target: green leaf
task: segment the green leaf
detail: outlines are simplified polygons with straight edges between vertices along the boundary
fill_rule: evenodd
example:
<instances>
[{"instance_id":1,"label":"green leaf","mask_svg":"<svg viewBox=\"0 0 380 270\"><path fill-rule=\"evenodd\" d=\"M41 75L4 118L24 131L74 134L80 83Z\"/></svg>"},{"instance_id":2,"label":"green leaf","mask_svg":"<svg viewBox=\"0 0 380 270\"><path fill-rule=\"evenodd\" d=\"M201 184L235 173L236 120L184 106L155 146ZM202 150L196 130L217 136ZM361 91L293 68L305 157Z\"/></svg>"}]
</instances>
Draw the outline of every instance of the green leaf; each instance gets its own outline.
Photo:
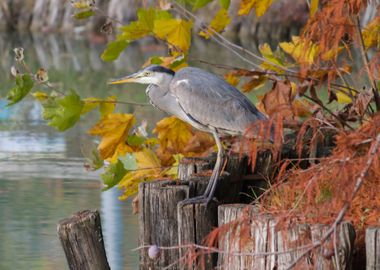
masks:
<instances>
[{"instance_id":1,"label":"green leaf","mask_svg":"<svg viewBox=\"0 0 380 270\"><path fill-rule=\"evenodd\" d=\"M104 184L107 186L102 190L105 191L113 187L118 184L123 177L127 172L123 164L119 159L118 162L110 165L102 175L101 173L101 179L102 177Z\"/></svg>"},{"instance_id":2,"label":"green leaf","mask_svg":"<svg viewBox=\"0 0 380 270\"><path fill-rule=\"evenodd\" d=\"M222 7L222 8L227 9L229 8L230 4L230 0L219 0L220 4Z\"/></svg>"},{"instance_id":3,"label":"green leaf","mask_svg":"<svg viewBox=\"0 0 380 270\"><path fill-rule=\"evenodd\" d=\"M89 10L87 10L76 13L73 16L74 18L80 20L86 19L94 15L96 13L91 9Z\"/></svg>"},{"instance_id":4,"label":"green leaf","mask_svg":"<svg viewBox=\"0 0 380 270\"><path fill-rule=\"evenodd\" d=\"M33 88L34 82L28 74L24 74L24 75L16 77L16 86L9 91L6 98L7 98L8 102L7 106L10 106L15 104L22 100L30 91Z\"/></svg>"},{"instance_id":5,"label":"green leaf","mask_svg":"<svg viewBox=\"0 0 380 270\"><path fill-rule=\"evenodd\" d=\"M192 5L194 11L195 10L196 10L205 6L209 3L213 1L211 0L192 0L188 2Z\"/></svg>"},{"instance_id":6,"label":"green leaf","mask_svg":"<svg viewBox=\"0 0 380 270\"><path fill-rule=\"evenodd\" d=\"M70 94L62 98L50 98L46 101L42 103L44 109L43 114L43 118L50 122L47 124L55 128L60 131L63 131L73 126L80 118L83 106L83 103L80 98L75 92L76 91L71 90Z\"/></svg>"},{"instance_id":7,"label":"green leaf","mask_svg":"<svg viewBox=\"0 0 380 270\"><path fill-rule=\"evenodd\" d=\"M121 53L123 51L128 47L129 43L128 41L124 40L117 40L109 43L108 43L107 47L104 51L101 56L101 59L104 61L113 61L117 59Z\"/></svg>"},{"instance_id":8,"label":"green leaf","mask_svg":"<svg viewBox=\"0 0 380 270\"><path fill-rule=\"evenodd\" d=\"M124 32L118 38L130 41L138 39L146 36L152 33L154 28L154 24L155 20L160 19L164 20L173 18L169 12L165 11L157 10L151 8L149 9L142 9L138 10L138 20L130 23L129 25L119 28Z\"/></svg>"},{"instance_id":9,"label":"green leaf","mask_svg":"<svg viewBox=\"0 0 380 270\"><path fill-rule=\"evenodd\" d=\"M128 153L124 156L120 156L119 159L123 164L125 169L129 171L137 170L138 166L135 155L132 153Z\"/></svg>"},{"instance_id":10,"label":"green leaf","mask_svg":"<svg viewBox=\"0 0 380 270\"><path fill-rule=\"evenodd\" d=\"M94 142L96 141L90 140L85 140L81 145L81 149L80 149L83 156L85 158L84 167L88 170L94 171L100 169L104 164L104 160L101 158L99 153L97 149L97 143Z\"/></svg>"},{"instance_id":11,"label":"green leaf","mask_svg":"<svg viewBox=\"0 0 380 270\"><path fill-rule=\"evenodd\" d=\"M144 143L146 139L144 137L135 135L131 135L129 136L128 136L127 140L127 144L130 146L135 147L140 146Z\"/></svg>"}]
</instances>

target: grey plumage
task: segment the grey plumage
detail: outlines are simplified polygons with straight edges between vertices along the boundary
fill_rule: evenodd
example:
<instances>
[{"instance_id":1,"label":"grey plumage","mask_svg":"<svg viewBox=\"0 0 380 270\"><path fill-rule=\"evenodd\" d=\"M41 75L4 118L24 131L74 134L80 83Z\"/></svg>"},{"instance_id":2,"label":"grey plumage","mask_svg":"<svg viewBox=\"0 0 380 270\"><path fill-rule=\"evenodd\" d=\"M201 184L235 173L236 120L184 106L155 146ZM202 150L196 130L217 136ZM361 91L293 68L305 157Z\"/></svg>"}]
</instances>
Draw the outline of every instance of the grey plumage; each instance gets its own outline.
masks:
<instances>
[{"instance_id":1,"label":"grey plumage","mask_svg":"<svg viewBox=\"0 0 380 270\"><path fill-rule=\"evenodd\" d=\"M218 179L221 172L224 158L224 150L219 137L222 134L230 134L235 135L244 133L248 127L260 120L265 120L268 118L256 108L245 95L218 76L198 68L191 67L187 67L175 72L169 69L155 65L152 65L132 75L116 80L111 81L110 84L115 84L127 82L135 82L149 85L146 91L152 105L189 123L196 128L213 134L218 147L217 160L209 183L203 196L186 200L185 204L205 201L209 202L213 197Z\"/></svg>"}]
</instances>

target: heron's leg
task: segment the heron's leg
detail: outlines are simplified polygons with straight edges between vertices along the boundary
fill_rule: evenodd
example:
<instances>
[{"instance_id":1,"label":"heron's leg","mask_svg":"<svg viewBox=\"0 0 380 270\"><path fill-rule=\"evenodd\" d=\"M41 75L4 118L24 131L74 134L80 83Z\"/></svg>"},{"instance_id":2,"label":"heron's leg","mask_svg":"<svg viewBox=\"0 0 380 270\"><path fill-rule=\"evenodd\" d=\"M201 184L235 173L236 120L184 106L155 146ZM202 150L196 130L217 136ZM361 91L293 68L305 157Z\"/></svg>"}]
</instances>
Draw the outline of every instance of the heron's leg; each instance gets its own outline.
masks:
<instances>
[{"instance_id":1,"label":"heron's leg","mask_svg":"<svg viewBox=\"0 0 380 270\"><path fill-rule=\"evenodd\" d=\"M217 159L211 176L205 191L203 195L191 198L189 198L181 202L182 205L184 205L196 203L209 203L213 198L217 185L218 180L221 172L224 160L224 150L216 130L212 130L214 131L212 133L215 139L218 148Z\"/></svg>"},{"instance_id":2,"label":"heron's leg","mask_svg":"<svg viewBox=\"0 0 380 270\"><path fill-rule=\"evenodd\" d=\"M223 168L225 154L223 146L218 135L214 129L213 134L214 138L216 142L218 149L217 158L215 166L208 185L207 187L204 195L207 196L207 202L211 201L215 193L218 181Z\"/></svg>"}]
</instances>

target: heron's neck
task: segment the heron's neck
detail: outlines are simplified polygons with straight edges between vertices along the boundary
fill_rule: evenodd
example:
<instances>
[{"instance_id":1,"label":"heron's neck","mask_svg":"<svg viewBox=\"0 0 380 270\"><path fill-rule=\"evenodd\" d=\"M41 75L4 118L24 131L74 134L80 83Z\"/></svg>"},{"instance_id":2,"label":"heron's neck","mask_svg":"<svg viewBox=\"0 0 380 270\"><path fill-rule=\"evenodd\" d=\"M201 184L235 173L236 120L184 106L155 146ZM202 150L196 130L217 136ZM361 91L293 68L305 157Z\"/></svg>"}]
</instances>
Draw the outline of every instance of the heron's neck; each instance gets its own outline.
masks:
<instances>
[{"instance_id":1,"label":"heron's neck","mask_svg":"<svg viewBox=\"0 0 380 270\"><path fill-rule=\"evenodd\" d=\"M150 96L151 95L162 95L166 94L169 90L171 81L172 81L173 77L172 75L164 73L163 73L159 75L161 76L157 78L156 77L156 81L151 83L148 88L147 90L147 94Z\"/></svg>"}]
</instances>

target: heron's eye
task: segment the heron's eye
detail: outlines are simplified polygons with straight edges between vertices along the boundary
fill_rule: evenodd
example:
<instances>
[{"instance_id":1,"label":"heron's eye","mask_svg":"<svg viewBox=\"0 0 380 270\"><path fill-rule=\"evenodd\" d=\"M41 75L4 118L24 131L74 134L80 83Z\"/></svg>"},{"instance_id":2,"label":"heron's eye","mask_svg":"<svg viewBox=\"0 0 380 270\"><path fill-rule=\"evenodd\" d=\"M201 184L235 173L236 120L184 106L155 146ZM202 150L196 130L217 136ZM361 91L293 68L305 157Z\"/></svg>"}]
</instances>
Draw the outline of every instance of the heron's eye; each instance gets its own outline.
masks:
<instances>
[{"instance_id":1,"label":"heron's eye","mask_svg":"<svg viewBox=\"0 0 380 270\"><path fill-rule=\"evenodd\" d=\"M147 71L145 73L144 71L144 76L150 76L151 74L151 72Z\"/></svg>"}]
</instances>

